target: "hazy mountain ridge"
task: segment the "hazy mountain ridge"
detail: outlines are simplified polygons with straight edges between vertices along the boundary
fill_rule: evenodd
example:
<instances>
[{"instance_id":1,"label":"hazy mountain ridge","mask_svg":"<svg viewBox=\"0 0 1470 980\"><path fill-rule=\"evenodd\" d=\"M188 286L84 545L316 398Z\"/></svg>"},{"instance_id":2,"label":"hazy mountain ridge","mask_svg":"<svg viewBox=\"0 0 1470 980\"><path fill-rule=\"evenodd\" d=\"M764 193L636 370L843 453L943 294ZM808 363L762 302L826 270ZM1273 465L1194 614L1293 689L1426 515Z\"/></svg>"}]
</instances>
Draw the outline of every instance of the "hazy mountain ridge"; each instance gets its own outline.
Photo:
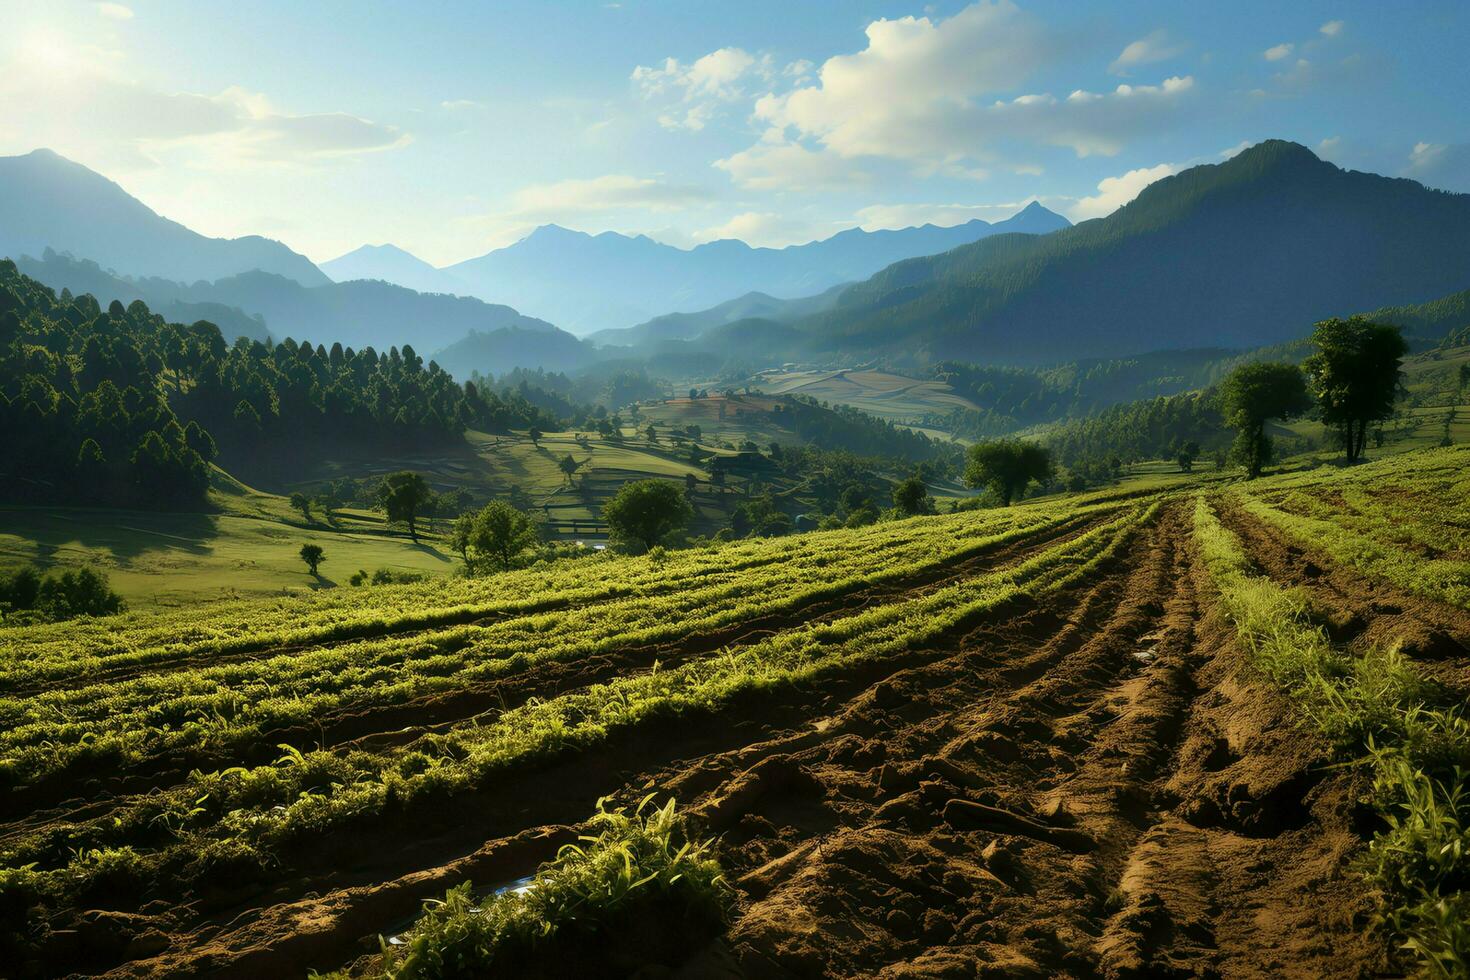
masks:
<instances>
[{"instance_id":1,"label":"hazy mountain ridge","mask_svg":"<svg viewBox=\"0 0 1470 980\"><path fill-rule=\"evenodd\" d=\"M590 235L547 224L515 244L440 270L467 284L476 295L489 296L547 318L577 333L631 326L676 310L702 310L754 291L782 299L812 296L841 283L862 279L898 259L941 252L995 234L1013 231L1041 234L1070 226L1066 219L1034 203L1011 218L992 224L979 220L947 228L932 226L869 232L854 227L821 241L778 249L752 247L736 239L709 242L687 250L659 243L643 235L631 237L612 232Z\"/></svg>"},{"instance_id":2,"label":"hazy mountain ridge","mask_svg":"<svg viewBox=\"0 0 1470 980\"><path fill-rule=\"evenodd\" d=\"M383 350L408 343L422 350L437 350L477 330L482 334L510 328L521 333L575 339L551 324L523 315L509 307L484 303L474 298L422 293L380 281L357 281L308 287L281 276L254 271L216 281L185 284L158 278L122 279L102 269L94 262L48 252L44 259L18 258L20 270L54 289L69 288L74 294L91 293L104 305L116 299L126 304L138 298L171 321L191 322L202 318L216 323L227 337L274 338L334 342L357 347L371 346ZM548 362L529 360L525 366L566 367L564 358ZM557 341L551 341L547 349L556 349ZM526 342L517 349L533 349Z\"/></svg>"},{"instance_id":3,"label":"hazy mountain ridge","mask_svg":"<svg viewBox=\"0 0 1470 980\"><path fill-rule=\"evenodd\" d=\"M758 318L778 322L789 322L809 314L819 312L835 305L838 294L847 284L841 284L815 296L793 299L779 299L760 292L752 292L704 310L690 313L670 313L630 328L599 331L585 338L590 342L605 346L637 347L668 340L693 340L718 327L745 319Z\"/></svg>"},{"instance_id":4,"label":"hazy mountain ridge","mask_svg":"<svg viewBox=\"0 0 1470 980\"><path fill-rule=\"evenodd\" d=\"M331 279L339 283L355 280L379 280L409 288L422 293L446 293L456 295L471 295L471 290L464 282L397 246L388 243L380 245L364 245L335 259L322 263L320 267Z\"/></svg>"},{"instance_id":5,"label":"hazy mountain ridge","mask_svg":"<svg viewBox=\"0 0 1470 980\"><path fill-rule=\"evenodd\" d=\"M999 235L938 255L902 261L843 291L835 308L799 320L811 352L891 352L937 359L997 360L1010 363L1045 363L1062 347L1073 357L1106 356L1128 351L1207 346L1249 347L1284 341L1323 316L1425 301L1463 287L1470 276L1470 196L1430 190L1412 181L1341 170L1294 143L1266 141L1221 164L1199 166L1154 183L1118 212L1047 236Z\"/></svg>"},{"instance_id":6,"label":"hazy mountain ridge","mask_svg":"<svg viewBox=\"0 0 1470 980\"><path fill-rule=\"evenodd\" d=\"M288 277L304 285L322 285L331 280L306 258L279 242L257 236L228 239L206 237L156 213L107 178L50 150L40 149L25 155L0 158L0 254L41 256L47 247L92 259L102 267L130 276L157 276L184 282L217 279L257 269Z\"/></svg>"}]
</instances>

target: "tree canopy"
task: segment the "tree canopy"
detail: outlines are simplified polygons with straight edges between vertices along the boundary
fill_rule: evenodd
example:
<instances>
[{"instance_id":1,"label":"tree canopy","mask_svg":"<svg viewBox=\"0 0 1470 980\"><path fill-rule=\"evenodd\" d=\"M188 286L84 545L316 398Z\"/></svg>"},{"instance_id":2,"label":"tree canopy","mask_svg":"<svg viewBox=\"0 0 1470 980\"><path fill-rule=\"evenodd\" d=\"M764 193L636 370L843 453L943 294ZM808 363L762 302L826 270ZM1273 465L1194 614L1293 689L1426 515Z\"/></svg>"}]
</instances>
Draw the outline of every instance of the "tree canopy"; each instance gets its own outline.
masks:
<instances>
[{"instance_id":1,"label":"tree canopy","mask_svg":"<svg viewBox=\"0 0 1470 980\"><path fill-rule=\"evenodd\" d=\"M966 484L974 488L986 487L992 490L1004 505L1008 505L1025 491L1026 486L1033 481L1044 483L1052 478L1053 466L1049 450L1039 444L1015 439L1007 439L975 444L970 447L964 477Z\"/></svg>"},{"instance_id":2,"label":"tree canopy","mask_svg":"<svg viewBox=\"0 0 1470 980\"><path fill-rule=\"evenodd\" d=\"M923 479L916 475L906 478L895 486L892 495L893 504L899 514L906 517L934 513L933 501L928 488Z\"/></svg>"},{"instance_id":3,"label":"tree canopy","mask_svg":"<svg viewBox=\"0 0 1470 980\"><path fill-rule=\"evenodd\" d=\"M1220 397L1221 410L1227 425L1239 431L1231 454L1247 468L1250 479L1258 477L1272 456L1272 443L1265 431L1266 422L1275 419L1288 420L1310 409L1311 402L1302 370L1295 365L1283 363L1257 362L1239 366L1222 383Z\"/></svg>"},{"instance_id":4,"label":"tree canopy","mask_svg":"<svg viewBox=\"0 0 1470 980\"><path fill-rule=\"evenodd\" d=\"M1399 327L1371 322L1360 315L1345 320L1336 318L1317 323L1311 339L1317 350L1303 362L1323 422L1337 431L1349 461L1359 460L1366 445L1368 424L1389 417L1401 388L1402 361L1409 349Z\"/></svg>"},{"instance_id":5,"label":"tree canopy","mask_svg":"<svg viewBox=\"0 0 1470 980\"><path fill-rule=\"evenodd\" d=\"M693 510L681 487L672 481L657 479L645 479L624 484L613 498L602 508L603 517L616 538L640 543L644 548L652 548L674 531L686 527L693 516Z\"/></svg>"},{"instance_id":6,"label":"tree canopy","mask_svg":"<svg viewBox=\"0 0 1470 980\"><path fill-rule=\"evenodd\" d=\"M465 562L468 571L474 573L487 563L502 570L512 567L519 555L536 544L538 536L536 525L528 515L509 503L497 500L491 502L478 512L462 514L455 523L452 535L453 545Z\"/></svg>"},{"instance_id":7,"label":"tree canopy","mask_svg":"<svg viewBox=\"0 0 1470 980\"><path fill-rule=\"evenodd\" d=\"M432 491L422 475L409 471L400 471L386 476L378 490L379 503L390 521L407 524L411 539L417 541L417 519L432 498Z\"/></svg>"},{"instance_id":8,"label":"tree canopy","mask_svg":"<svg viewBox=\"0 0 1470 980\"><path fill-rule=\"evenodd\" d=\"M318 567L325 559L324 549L319 545L308 543L301 546L299 553L301 560L307 564L311 575L318 576Z\"/></svg>"}]
</instances>

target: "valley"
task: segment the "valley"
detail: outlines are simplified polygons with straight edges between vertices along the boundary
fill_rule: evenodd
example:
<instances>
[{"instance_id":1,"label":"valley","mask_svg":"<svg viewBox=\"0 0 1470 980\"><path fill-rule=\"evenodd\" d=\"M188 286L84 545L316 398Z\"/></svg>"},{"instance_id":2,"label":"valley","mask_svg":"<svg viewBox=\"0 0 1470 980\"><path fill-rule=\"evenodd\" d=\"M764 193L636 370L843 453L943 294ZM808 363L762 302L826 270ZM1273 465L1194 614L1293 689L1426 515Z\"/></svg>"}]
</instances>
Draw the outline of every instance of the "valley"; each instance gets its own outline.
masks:
<instances>
[{"instance_id":1,"label":"valley","mask_svg":"<svg viewBox=\"0 0 1470 980\"><path fill-rule=\"evenodd\" d=\"M7 5L0 30L0 980L1001 980L1470 978L1470 177L1465 3L1199 4L882 3L682 3L186 4L90 2Z\"/></svg>"}]
</instances>

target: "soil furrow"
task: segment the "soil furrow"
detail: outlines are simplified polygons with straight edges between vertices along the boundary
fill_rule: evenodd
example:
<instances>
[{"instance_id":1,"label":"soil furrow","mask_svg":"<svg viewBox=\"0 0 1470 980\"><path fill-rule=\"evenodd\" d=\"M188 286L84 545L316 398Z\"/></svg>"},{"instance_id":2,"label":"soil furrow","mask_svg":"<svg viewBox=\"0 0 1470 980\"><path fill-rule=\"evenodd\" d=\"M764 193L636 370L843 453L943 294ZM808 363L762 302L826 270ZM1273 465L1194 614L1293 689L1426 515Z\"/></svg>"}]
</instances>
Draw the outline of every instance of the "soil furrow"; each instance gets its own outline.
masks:
<instances>
[{"instance_id":1,"label":"soil furrow","mask_svg":"<svg viewBox=\"0 0 1470 980\"><path fill-rule=\"evenodd\" d=\"M533 698L548 698L649 669L657 662L663 669L762 639L777 632L853 614L870 605L897 602L976 574L1013 565L1084 534L1106 520L1107 516L1063 523L1021 540L999 545L958 565L938 569L905 581L873 587L811 604L801 614L781 614L751 619L729 629L688 636L677 643L646 647L632 647L579 661L541 663L531 670L471 688L366 710L325 713L310 726L262 732L250 751L230 754L157 753L148 765L105 780L87 779L84 797L69 802L66 797L79 788L63 782L18 788L0 803L0 819L24 813L20 819L8 822L0 843L53 822L78 819L77 813L97 814L100 801L110 798L122 806L128 799L178 784L196 769L268 764L280 755L279 743L301 747L378 748L407 744L431 732L469 722L484 722Z\"/></svg>"},{"instance_id":2,"label":"soil furrow","mask_svg":"<svg viewBox=\"0 0 1470 980\"><path fill-rule=\"evenodd\" d=\"M361 949L361 928L303 934L281 924L303 913L303 906L332 907L344 923L355 922L359 903L390 909L391 916L409 914L416 903L455 882L455 872L423 869L464 868L452 862L495 848L487 843L530 826L567 826L584 817L599 794L641 795L653 788L665 788L687 801L700 794L699 785L719 784L731 771L757 769L762 758L784 758L804 747L873 735L875 723L852 706L880 703L896 677L923 676L923 688L956 674L998 669L1009 659L1006 650L980 651L963 646L957 637L941 649L923 650L834 676L785 696L754 698L708 721L686 720L668 731L648 729L617 740L617 744L532 773L508 778L489 791L457 800L438 813L415 818L404 835L414 843L398 849L369 846L363 834L382 839L398 821L391 819L334 836L347 843L317 849L301 860L301 872L264 893L207 915L215 929L243 913L247 917L204 943L180 942L194 952L122 967L119 975L148 975L155 972L185 973L223 968L256 943L282 948L279 961L329 967ZM1043 607L1025 601L987 616L987 632L1008 637L1003 647L1023 650L1081 607L1076 596L1104 588L1095 581L1049 597ZM292 900L310 890L329 890L328 898L304 903ZM700 806L712 825L720 822L718 814ZM249 952L251 964L276 960ZM466 827L464 813L482 814ZM508 812L505 799L524 802ZM377 922L380 929L392 920L384 913ZM1123 573L1117 569L1104 576L1105 583Z\"/></svg>"},{"instance_id":3,"label":"soil furrow","mask_svg":"<svg viewBox=\"0 0 1470 980\"><path fill-rule=\"evenodd\" d=\"M1248 555L1263 574L1280 583L1305 590L1332 640L1361 652L1371 647L1396 647L1415 661L1418 671L1460 694L1470 694L1470 612L1405 590L1341 564L1288 538L1238 507L1222 506L1216 509L1223 524L1239 537Z\"/></svg>"}]
</instances>

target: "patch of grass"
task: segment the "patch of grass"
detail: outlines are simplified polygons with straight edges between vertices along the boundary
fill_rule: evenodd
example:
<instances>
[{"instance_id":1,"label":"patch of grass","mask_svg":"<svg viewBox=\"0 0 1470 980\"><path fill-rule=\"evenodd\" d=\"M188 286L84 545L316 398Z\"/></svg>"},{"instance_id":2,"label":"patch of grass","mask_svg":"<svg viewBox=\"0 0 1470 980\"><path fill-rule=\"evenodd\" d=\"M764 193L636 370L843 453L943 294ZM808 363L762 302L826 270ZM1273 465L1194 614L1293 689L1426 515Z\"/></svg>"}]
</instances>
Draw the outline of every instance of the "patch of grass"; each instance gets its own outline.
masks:
<instances>
[{"instance_id":1,"label":"patch of grass","mask_svg":"<svg viewBox=\"0 0 1470 980\"><path fill-rule=\"evenodd\" d=\"M404 980L439 980L452 977L534 976L621 975L654 965L674 966L724 927L734 907L734 895L713 855L713 840L692 838L671 797L664 806L651 806L652 796L645 797L631 813L599 801L590 835L562 848L555 859L540 868L525 888L496 895L480 906L469 881L449 891L442 900L431 902L399 951L385 944L383 959L368 975Z\"/></svg>"},{"instance_id":2,"label":"patch of grass","mask_svg":"<svg viewBox=\"0 0 1470 980\"><path fill-rule=\"evenodd\" d=\"M1470 769L1470 728L1458 707L1446 707L1453 699L1420 676L1397 650L1374 649L1357 658L1336 647L1313 621L1303 595L1251 574L1248 561L1235 536L1221 525L1203 496L1196 503L1194 527L1201 556L1219 590L1224 609L1257 668L1296 704L1306 721L1333 743L1347 762L1372 767L1375 800L1387 826L1370 845L1365 867L1369 878L1386 892L1384 920L1430 972L1444 976L1470 976L1470 895L1470 797L1464 781Z\"/></svg>"},{"instance_id":3,"label":"patch of grass","mask_svg":"<svg viewBox=\"0 0 1470 980\"><path fill-rule=\"evenodd\" d=\"M1243 509L1306 546L1323 551L1333 559L1411 591L1464 608L1470 608L1470 531L1464 503L1470 493L1470 446L1427 451L1341 470L1315 471L1258 481L1236 488L1232 493Z\"/></svg>"}]
</instances>

